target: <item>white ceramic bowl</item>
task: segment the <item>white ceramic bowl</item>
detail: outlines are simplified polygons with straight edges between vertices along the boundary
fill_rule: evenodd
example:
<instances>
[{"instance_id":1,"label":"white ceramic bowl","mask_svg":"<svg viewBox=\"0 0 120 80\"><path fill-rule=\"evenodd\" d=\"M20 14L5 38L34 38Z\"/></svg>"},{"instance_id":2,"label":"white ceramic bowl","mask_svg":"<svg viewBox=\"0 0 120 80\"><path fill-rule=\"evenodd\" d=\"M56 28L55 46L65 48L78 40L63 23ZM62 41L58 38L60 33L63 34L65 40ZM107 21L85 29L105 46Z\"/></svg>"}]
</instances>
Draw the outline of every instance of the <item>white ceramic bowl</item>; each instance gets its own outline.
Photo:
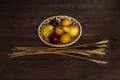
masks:
<instances>
[{"instance_id":1,"label":"white ceramic bowl","mask_svg":"<svg viewBox=\"0 0 120 80\"><path fill-rule=\"evenodd\" d=\"M62 15L57 15L59 16L53 16L46 19L39 25L38 32L39 37L42 41L43 42L48 45L54 47L62 47L69 46L73 44L77 41L78 41L82 33L82 28L80 23L75 19L71 17ZM43 37L41 33L41 28L44 27L42 26L47 24L52 20L54 19L57 20L60 24L61 20L66 19L72 20L71 21L73 25L78 25L79 29L79 33L78 36L77 36L73 38L72 39L69 43L65 44L60 43L56 44L54 44L50 43L48 38Z\"/></svg>"}]
</instances>

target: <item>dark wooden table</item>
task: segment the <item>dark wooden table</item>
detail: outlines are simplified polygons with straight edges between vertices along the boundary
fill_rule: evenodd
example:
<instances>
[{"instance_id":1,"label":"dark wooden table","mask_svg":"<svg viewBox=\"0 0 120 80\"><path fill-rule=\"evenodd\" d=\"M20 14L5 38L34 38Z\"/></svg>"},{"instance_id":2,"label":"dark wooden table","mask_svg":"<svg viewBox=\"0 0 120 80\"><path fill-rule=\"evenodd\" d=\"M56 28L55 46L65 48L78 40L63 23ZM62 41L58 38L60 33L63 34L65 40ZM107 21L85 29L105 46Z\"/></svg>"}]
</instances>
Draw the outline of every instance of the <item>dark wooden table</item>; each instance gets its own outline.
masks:
<instances>
[{"instance_id":1,"label":"dark wooden table","mask_svg":"<svg viewBox=\"0 0 120 80\"><path fill-rule=\"evenodd\" d=\"M120 45L119 47L120 41L120 34L119 30L120 24L120 7L119 0L5 0L1 0L0 3L0 80L120 80ZM74 59L74 58L57 55L38 55L21 57L13 59L9 59L8 54L12 53L10 49L16 46L46 46L45 44L41 42L37 34L37 30L40 23L45 19L49 17L55 15L67 15L75 18L81 23L83 28L83 32L82 36L78 42L81 44L98 41L101 40L105 39L109 39L110 42L109 47L109 51L107 54L110 64L108 65L99 65L95 63L88 61L80 59Z\"/></svg>"}]
</instances>

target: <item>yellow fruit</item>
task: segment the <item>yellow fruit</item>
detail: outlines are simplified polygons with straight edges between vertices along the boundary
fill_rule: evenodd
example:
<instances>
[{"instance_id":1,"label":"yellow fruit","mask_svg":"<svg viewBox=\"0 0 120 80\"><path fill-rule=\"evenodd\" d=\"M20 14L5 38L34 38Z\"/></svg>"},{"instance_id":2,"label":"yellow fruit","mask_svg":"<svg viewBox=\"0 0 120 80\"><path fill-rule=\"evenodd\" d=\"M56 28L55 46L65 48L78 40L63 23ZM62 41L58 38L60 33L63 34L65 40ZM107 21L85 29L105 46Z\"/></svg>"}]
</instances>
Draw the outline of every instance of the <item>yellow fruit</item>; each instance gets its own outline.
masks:
<instances>
[{"instance_id":1,"label":"yellow fruit","mask_svg":"<svg viewBox=\"0 0 120 80\"><path fill-rule=\"evenodd\" d=\"M71 36L69 34L65 33L66 34L62 34L60 38L60 42L65 44L70 42L71 40Z\"/></svg>"},{"instance_id":2,"label":"yellow fruit","mask_svg":"<svg viewBox=\"0 0 120 80\"><path fill-rule=\"evenodd\" d=\"M67 32L70 36L74 37L78 35L79 33L79 27L77 26L72 25L70 26L64 26L63 29L66 33Z\"/></svg>"},{"instance_id":3,"label":"yellow fruit","mask_svg":"<svg viewBox=\"0 0 120 80\"><path fill-rule=\"evenodd\" d=\"M41 34L45 37L49 37L52 32L53 34L54 28L52 25L45 25L43 26L42 26L41 30Z\"/></svg>"},{"instance_id":4,"label":"yellow fruit","mask_svg":"<svg viewBox=\"0 0 120 80\"><path fill-rule=\"evenodd\" d=\"M63 27L64 26L67 26L71 24L71 21L68 19L64 19L62 22Z\"/></svg>"},{"instance_id":5,"label":"yellow fruit","mask_svg":"<svg viewBox=\"0 0 120 80\"><path fill-rule=\"evenodd\" d=\"M59 35L63 34L64 32L60 27L56 27L55 32L56 33Z\"/></svg>"}]
</instances>

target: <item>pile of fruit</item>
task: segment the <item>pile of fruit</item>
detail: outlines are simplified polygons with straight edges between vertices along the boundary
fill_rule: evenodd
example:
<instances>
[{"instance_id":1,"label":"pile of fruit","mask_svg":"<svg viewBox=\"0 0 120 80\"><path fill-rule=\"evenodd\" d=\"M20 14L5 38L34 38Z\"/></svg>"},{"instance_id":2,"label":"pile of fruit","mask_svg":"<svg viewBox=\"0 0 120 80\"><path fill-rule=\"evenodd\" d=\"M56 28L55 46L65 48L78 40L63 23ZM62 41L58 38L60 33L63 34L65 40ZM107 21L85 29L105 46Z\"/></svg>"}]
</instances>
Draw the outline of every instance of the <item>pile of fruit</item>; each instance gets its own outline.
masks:
<instances>
[{"instance_id":1,"label":"pile of fruit","mask_svg":"<svg viewBox=\"0 0 120 80\"><path fill-rule=\"evenodd\" d=\"M53 19L49 21L49 23L42 26L41 27L41 35L46 38L48 38L49 42L52 44L56 44L61 43L62 44L66 44L71 42L73 38L77 37L79 33L79 26L77 25L73 25L71 21L72 20L66 19L62 19L64 20L59 21L55 19Z\"/></svg>"}]
</instances>

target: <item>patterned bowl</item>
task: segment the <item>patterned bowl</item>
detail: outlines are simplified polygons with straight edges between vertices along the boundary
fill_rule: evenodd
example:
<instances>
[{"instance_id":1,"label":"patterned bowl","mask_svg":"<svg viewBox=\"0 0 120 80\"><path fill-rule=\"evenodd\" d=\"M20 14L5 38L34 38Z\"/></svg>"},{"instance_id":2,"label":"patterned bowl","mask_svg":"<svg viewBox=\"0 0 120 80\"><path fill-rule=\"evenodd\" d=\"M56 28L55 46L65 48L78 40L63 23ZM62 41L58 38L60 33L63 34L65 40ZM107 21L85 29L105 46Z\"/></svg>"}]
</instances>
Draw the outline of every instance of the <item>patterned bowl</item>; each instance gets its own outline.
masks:
<instances>
[{"instance_id":1,"label":"patterned bowl","mask_svg":"<svg viewBox=\"0 0 120 80\"><path fill-rule=\"evenodd\" d=\"M77 41L78 41L82 33L82 28L80 23L75 19L71 17L62 15L57 15L59 16L53 16L46 19L39 25L38 31L38 35L39 37L42 41L43 42L48 45L54 47L62 47L69 46L73 44ZM57 20L59 24L60 23L62 23L60 22L64 19L69 19L72 23L70 24L75 25L77 25L79 28L79 33L76 37L72 37L70 42L66 44L60 43L54 44L50 43L49 38L45 37L41 34L41 29L44 25L49 24L50 21L53 20Z\"/></svg>"}]
</instances>

